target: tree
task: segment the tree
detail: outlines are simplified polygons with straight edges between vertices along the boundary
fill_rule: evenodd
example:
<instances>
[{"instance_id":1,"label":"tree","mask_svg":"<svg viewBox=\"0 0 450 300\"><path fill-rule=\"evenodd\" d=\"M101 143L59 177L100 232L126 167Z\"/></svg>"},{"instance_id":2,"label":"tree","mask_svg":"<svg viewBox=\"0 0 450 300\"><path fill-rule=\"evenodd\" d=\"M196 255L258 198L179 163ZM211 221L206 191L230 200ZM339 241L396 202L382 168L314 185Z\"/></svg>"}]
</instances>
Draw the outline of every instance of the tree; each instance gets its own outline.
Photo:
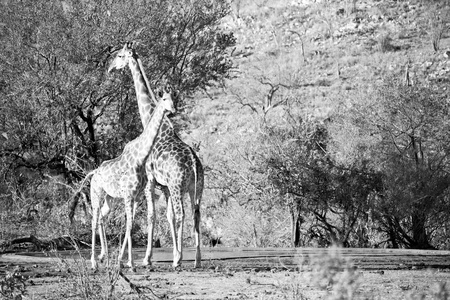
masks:
<instances>
[{"instance_id":1,"label":"tree","mask_svg":"<svg viewBox=\"0 0 450 300\"><path fill-rule=\"evenodd\" d=\"M354 142L360 153L356 160L370 157L370 165L382 174L382 189L378 191L378 196L373 198L373 207L375 215L392 246L414 248L433 248L433 243L430 239L431 234L442 225L442 211L448 211L448 190L450 179L448 174L450 149L448 136L449 124L448 119L449 109L447 101L447 92L436 83L420 83L414 86L406 86L394 77L389 77L375 89L373 94L365 98L366 102L357 108L353 108L346 112L344 119L350 119L351 127L357 128L359 141Z\"/></svg>"},{"instance_id":2,"label":"tree","mask_svg":"<svg viewBox=\"0 0 450 300\"><path fill-rule=\"evenodd\" d=\"M268 169L269 180L276 186L280 194L292 201L285 204L290 205L292 224L292 244L296 247L301 246L300 231L303 225L310 236L308 240L312 238L318 239L320 244L328 245L333 243L337 243L345 246L362 246L365 242L358 240L356 231L359 220L363 218L368 209L368 196L378 188L379 178L377 173L363 165L350 167L338 164L328 150L330 139L327 127L327 122L307 121L295 116L290 122L290 128L270 128L266 139L269 149L265 164ZM308 218L313 221L304 222Z\"/></svg>"}]
</instances>

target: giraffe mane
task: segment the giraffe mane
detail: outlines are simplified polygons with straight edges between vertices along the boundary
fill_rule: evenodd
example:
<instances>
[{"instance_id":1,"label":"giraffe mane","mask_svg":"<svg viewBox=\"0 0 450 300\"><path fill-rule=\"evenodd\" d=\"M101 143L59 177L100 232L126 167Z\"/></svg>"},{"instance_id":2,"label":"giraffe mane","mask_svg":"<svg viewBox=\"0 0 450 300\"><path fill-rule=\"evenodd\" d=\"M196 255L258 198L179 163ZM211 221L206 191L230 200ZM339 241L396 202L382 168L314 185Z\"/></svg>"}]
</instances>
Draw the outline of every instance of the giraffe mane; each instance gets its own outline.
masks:
<instances>
[{"instance_id":1,"label":"giraffe mane","mask_svg":"<svg viewBox=\"0 0 450 300\"><path fill-rule=\"evenodd\" d=\"M138 65L141 71L141 73L144 79L147 89L148 90L155 105L157 104L157 101L155 96L151 88L147 77L144 71L142 62L140 58L138 56L136 59L138 63Z\"/></svg>"},{"instance_id":2,"label":"giraffe mane","mask_svg":"<svg viewBox=\"0 0 450 300\"><path fill-rule=\"evenodd\" d=\"M155 95L152 90L150 86L149 81L144 70L142 62L140 58L136 55L136 60L138 64L138 66L143 77L145 82L145 84L155 105L157 105L158 102L157 101ZM164 115L164 118L167 122L171 128L175 128L174 127L171 121L167 116L168 115Z\"/></svg>"}]
</instances>

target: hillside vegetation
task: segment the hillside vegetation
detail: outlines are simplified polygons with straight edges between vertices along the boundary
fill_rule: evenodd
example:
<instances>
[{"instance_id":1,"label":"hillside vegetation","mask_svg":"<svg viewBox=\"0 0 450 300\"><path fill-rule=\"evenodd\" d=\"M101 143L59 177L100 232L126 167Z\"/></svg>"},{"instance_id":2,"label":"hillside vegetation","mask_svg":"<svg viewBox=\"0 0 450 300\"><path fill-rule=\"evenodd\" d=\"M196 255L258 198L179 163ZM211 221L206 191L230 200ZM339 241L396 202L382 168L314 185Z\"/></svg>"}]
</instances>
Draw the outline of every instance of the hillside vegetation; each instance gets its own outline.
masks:
<instances>
[{"instance_id":1,"label":"hillside vegetation","mask_svg":"<svg viewBox=\"0 0 450 300\"><path fill-rule=\"evenodd\" d=\"M125 1L112 4L107 1L70 5L71 1L49 1L49 7L30 8L30 3L22 2L21 18L13 18L19 5L3 2L1 30L3 56L0 63L4 71L0 76L0 162L3 181L0 187L0 240L28 234L51 238L69 233L81 237L90 230L82 209L77 211L75 227L71 227L66 219L67 205L85 174L104 160L119 155L125 143L141 132L131 79L128 73L111 76L104 74L109 60L124 40L137 39L140 43L138 48L152 81L167 76L184 95L178 104L179 112L175 119L183 140L196 148L205 168L206 186L201 210L204 245L219 239L226 246L327 246L334 243L349 247L449 248L450 176L449 97L447 88L450 69L450 6L444 1L260 1L196 1L171 5L169 1L142 1L133 2L137 9L130 9ZM158 203L158 224L156 233L163 246L170 246L169 231L165 215L165 203ZM143 204L138 211L133 239L145 245L146 208ZM123 230L123 215L120 205L109 221L108 234L118 236ZM192 225L189 206L185 204L188 233ZM51 16L41 15L50 9L59 12ZM59 24L52 25L57 15Z\"/></svg>"},{"instance_id":2,"label":"hillside vegetation","mask_svg":"<svg viewBox=\"0 0 450 300\"><path fill-rule=\"evenodd\" d=\"M221 235L226 244L255 246L316 245L324 246L332 243L362 247L384 247L447 248L448 204L448 98L447 85L450 66L448 48L449 7L444 2L358 1L234 1L233 14L225 19L223 27L235 33L238 42L232 52L234 67L233 78L225 83L224 90L210 90L211 100L201 99L192 114L193 135L201 144L201 153L206 165L211 168L208 177L209 189L204 201L212 206L203 212L214 220L213 233Z\"/></svg>"}]
</instances>

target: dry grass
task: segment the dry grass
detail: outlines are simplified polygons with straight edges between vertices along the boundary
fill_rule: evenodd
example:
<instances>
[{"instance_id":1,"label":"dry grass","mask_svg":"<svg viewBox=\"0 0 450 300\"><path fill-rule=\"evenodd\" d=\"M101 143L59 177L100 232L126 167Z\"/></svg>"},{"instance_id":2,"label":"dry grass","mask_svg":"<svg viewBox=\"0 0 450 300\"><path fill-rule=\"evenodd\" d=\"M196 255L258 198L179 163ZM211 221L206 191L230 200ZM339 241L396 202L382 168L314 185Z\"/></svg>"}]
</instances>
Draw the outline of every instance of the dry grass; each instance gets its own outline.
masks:
<instances>
[{"instance_id":1,"label":"dry grass","mask_svg":"<svg viewBox=\"0 0 450 300\"><path fill-rule=\"evenodd\" d=\"M413 279L406 275L393 272L377 271L373 272L363 271L355 267L351 260L347 259L342 255L339 247L331 246L327 253L314 257L309 260L299 257L299 262L297 270L292 278L291 282L282 284L283 291L286 299L296 299L300 300L309 299L345 300L356 299L386 299L386 296L390 294L389 298L394 299L404 298L412 300L421 299L446 300L450 299L450 291L447 286L447 282L441 279L437 279L435 283L427 285L424 281L425 288L419 288L413 283ZM392 284L397 287L397 291L393 290L390 292L388 286ZM429 270L429 277L432 278L436 271Z\"/></svg>"},{"instance_id":2,"label":"dry grass","mask_svg":"<svg viewBox=\"0 0 450 300\"><path fill-rule=\"evenodd\" d=\"M67 279L64 286L61 289L62 296L70 297L78 299L88 300L93 299L118 299L115 294L115 287L119 278L120 269L117 260L112 259L109 254L106 256L106 260L102 271L94 273L90 268L90 261L85 259L81 253L80 249L74 244L76 251L76 255L69 258L62 257L56 251L51 255L55 255L58 259L58 268L63 272L67 274Z\"/></svg>"},{"instance_id":3,"label":"dry grass","mask_svg":"<svg viewBox=\"0 0 450 300\"><path fill-rule=\"evenodd\" d=\"M279 257L278 265L270 263L270 267L261 260L261 264L256 264L252 259L230 260L215 259L204 249L205 258L202 269L192 269L186 266L181 270L173 270L169 263L156 263L151 271L139 267L136 273L115 273L116 280L111 283L106 265L102 265L98 273L89 272L88 264L77 256L57 264L49 265L43 272L50 272L50 275L37 276L25 284L28 294L24 299L42 300L65 299L153 299L161 298L170 299L316 299L448 299L448 270L429 269L410 269L404 268L396 270L384 269L368 270L354 268L353 263L346 258L359 252L347 249L331 248L326 251L322 249L313 250L299 250L296 257ZM405 251L405 256L399 257L400 250L391 256L385 256L388 261L404 262L411 257L411 251ZM231 256L235 255L236 249L222 249L218 253L229 252ZM363 263L357 265L365 265L372 260L368 253ZM297 261L297 265L292 265L293 261Z\"/></svg>"}]
</instances>

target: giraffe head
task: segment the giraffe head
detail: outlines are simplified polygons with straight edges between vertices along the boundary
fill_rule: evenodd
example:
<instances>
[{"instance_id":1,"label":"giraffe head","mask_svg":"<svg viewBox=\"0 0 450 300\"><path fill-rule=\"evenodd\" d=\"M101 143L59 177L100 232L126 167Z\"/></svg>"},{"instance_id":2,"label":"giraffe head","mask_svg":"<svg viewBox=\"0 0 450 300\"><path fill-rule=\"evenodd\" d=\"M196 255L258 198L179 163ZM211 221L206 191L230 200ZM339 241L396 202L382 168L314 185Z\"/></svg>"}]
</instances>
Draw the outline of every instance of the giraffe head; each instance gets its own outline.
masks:
<instances>
[{"instance_id":1,"label":"giraffe head","mask_svg":"<svg viewBox=\"0 0 450 300\"><path fill-rule=\"evenodd\" d=\"M108 69L108 72L111 72L111 70L116 69L121 69L127 66L130 60L131 59L136 56L135 52L133 48L133 44L131 42L127 42L124 46L117 54L115 58L111 63Z\"/></svg>"},{"instance_id":2,"label":"giraffe head","mask_svg":"<svg viewBox=\"0 0 450 300\"><path fill-rule=\"evenodd\" d=\"M158 89L158 95L161 99L161 105L162 103L164 109L169 112L171 113L175 113L175 107L174 102L172 98L173 90L172 92L172 87L168 85L167 85L162 88Z\"/></svg>"},{"instance_id":3,"label":"giraffe head","mask_svg":"<svg viewBox=\"0 0 450 300\"><path fill-rule=\"evenodd\" d=\"M180 95L179 91L175 88L174 87L171 82L166 76L163 76L157 80L153 81L151 85L155 87L155 96L160 99L164 97L171 97L176 107L179 100ZM167 94L169 95L164 95Z\"/></svg>"}]
</instances>

